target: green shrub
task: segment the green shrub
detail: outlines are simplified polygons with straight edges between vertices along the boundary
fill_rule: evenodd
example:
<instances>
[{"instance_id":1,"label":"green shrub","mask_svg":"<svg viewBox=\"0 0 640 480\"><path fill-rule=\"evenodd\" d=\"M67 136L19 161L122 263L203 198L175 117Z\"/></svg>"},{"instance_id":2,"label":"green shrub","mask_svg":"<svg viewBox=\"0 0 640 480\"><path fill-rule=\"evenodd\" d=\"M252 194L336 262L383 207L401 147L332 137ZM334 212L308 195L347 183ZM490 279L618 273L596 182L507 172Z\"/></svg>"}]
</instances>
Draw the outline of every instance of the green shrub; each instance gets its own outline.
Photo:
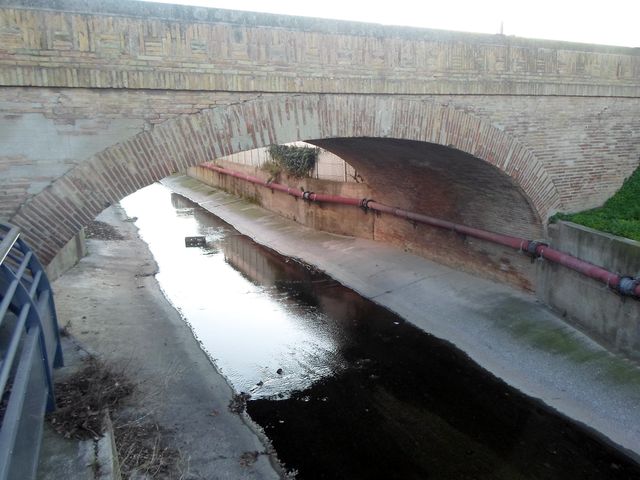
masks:
<instances>
[{"instance_id":1,"label":"green shrub","mask_svg":"<svg viewBox=\"0 0 640 480\"><path fill-rule=\"evenodd\" d=\"M557 213L549 221L566 220L605 232L640 241L640 166L624 183L620 190L608 200L602 207L572 214Z\"/></svg>"},{"instance_id":2,"label":"green shrub","mask_svg":"<svg viewBox=\"0 0 640 480\"><path fill-rule=\"evenodd\" d=\"M282 171L293 177L300 178L307 176L315 166L318 155L319 149L312 147L303 147L287 145L278 145L274 144L268 147L268 152L272 160L271 162L266 162L262 167L274 177ZM281 170L276 169L279 166Z\"/></svg>"}]
</instances>

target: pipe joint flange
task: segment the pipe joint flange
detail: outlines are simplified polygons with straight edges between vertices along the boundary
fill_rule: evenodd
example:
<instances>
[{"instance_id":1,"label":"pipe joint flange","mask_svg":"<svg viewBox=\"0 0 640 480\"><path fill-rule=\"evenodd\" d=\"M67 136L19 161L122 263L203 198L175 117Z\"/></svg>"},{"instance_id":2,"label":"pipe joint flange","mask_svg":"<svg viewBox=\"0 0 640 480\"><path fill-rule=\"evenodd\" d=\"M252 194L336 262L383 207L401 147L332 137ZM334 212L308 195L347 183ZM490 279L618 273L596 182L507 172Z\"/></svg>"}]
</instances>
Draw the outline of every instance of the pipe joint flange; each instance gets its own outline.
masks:
<instances>
[{"instance_id":1,"label":"pipe joint flange","mask_svg":"<svg viewBox=\"0 0 640 480\"><path fill-rule=\"evenodd\" d=\"M360 202L360 208L361 208L366 211L370 209L369 208L368 204L375 200L371 199L363 198Z\"/></svg>"},{"instance_id":2,"label":"pipe joint flange","mask_svg":"<svg viewBox=\"0 0 640 480\"><path fill-rule=\"evenodd\" d=\"M307 201L311 201L311 195L315 192L309 191L303 191L302 199Z\"/></svg>"},{"instance_id":3,"label":"pipe joint flange","mask_svg":"<svg viewBox=\"0 0 640 480\"><path fill-rule=\"evenodd\" d=\"M529 242L529 243L526 250L527 255L528 255L534 259L540 257L540 256L537 252L537 248L541 246L547 247L549 246L547 243L533 240Z\"/></svg>"},{"instance_id":4,"label":"pipe joint flange","mask_svg":"<svg viewBox=\"0 0 640 480\"><path fill-rule=\"evenodd\" d=\"M631 296L635 296L635 290L640 283L640 277L634 277L636 278L625 276L620 279L617 290L622 295Z\"/></svg>"}]
</instances>

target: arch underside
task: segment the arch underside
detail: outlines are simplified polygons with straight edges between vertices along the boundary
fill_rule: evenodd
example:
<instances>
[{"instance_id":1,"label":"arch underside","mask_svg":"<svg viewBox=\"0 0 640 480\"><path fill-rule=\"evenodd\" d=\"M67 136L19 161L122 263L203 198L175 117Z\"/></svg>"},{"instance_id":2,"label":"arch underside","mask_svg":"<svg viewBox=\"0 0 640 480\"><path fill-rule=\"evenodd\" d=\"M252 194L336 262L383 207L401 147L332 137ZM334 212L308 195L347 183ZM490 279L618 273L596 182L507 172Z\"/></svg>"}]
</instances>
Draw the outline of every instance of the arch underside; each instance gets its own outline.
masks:
<instances>
[{"instance_id":1,"label":"arch underside","mask_svg":"<svg viewBox=\"0 0 640 480\"><path fill-rule=\"evenodd\" d=\"M527 238L540 238L543 233L542 222L522 191L513 179L493 166L466 153L447 147L430 143L395 139L371 138L358 138L352 139L338 138L336 139L312 140L310 142L339 156L354 167L376 194L376 200L386 204L459 223L500 233L521 236Z\"/></svg>"},{"instance_id":2,"label":"arch underside","mask_svg":"<svg viewBox=\"0 0 640 480\"><path fill-rule=\"evenodd\" d=\"M346 95L285 95L212 108L194 114L178 116L106 149L79 164L23 205L9 220L22 228L28 241L47 264L61 247L105 208L131 193L171 174L215 158L271 144L308 140L336 153L361 171L384 202L483 228L529 236L539 235L541 224L559 203L559 197L551 178L530 150L497 128L463 111L405 98Z\"/></svg>"}]
</instances>

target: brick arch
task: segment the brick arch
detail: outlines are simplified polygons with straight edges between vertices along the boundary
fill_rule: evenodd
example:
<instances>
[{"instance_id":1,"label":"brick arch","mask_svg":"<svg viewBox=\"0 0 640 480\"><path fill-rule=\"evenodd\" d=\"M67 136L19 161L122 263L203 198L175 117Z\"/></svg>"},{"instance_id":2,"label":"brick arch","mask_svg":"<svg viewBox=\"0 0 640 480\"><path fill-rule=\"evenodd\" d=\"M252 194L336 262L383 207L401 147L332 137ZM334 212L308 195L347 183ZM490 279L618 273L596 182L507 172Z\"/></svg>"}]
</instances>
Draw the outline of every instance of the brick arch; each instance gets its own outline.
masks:
<instances>
[{"instance_id":1,"label":"brick arch","mask_svg":"<svg viewBox=\"0 0 640 480\"><path fill-rule=\"evenodd\" d=\"M30 243L45 263L49 262L61 247L105 208L137 190L173 173L218 157L275 143L284 143L298 140L343 137L383 137L427 142L447 146L469 154L494 166L513 179L539 218L544 219L559 205L559 196L550 177L531 151L514 138L487 122L464 111L412 99L369 96L286 95L207 109L195 114L178 116L106 149L81 163L22 206L10 221L21 227Z\"/></svg>"}]
</instances>

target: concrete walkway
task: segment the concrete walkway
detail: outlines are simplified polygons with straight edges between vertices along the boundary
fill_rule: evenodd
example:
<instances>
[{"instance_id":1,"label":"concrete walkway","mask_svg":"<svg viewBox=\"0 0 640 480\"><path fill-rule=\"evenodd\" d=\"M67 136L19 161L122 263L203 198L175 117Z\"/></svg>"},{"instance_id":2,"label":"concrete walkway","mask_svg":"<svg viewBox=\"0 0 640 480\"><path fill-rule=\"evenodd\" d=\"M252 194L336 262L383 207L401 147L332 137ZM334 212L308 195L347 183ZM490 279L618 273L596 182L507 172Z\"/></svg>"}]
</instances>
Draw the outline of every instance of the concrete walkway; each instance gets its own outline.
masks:
<instances>
[{"instance_id":1,"label":"concrete walkway","mask_svg":"<svg viewBox=\"0 0 640 480\"><path fill-rule=\"evenodd\" d=\"M97 218L113 226L125 238L121 240L88 240L89 255L53 283L59 319L83 347L111 365L123 366L124 370L137 386L136 393L127 406L128 414L136 418L152 417L166 430L166 444L181 451L181 479L231 480L280 479L262 436L244 413L240 416L228 411L233 391L200 348L191 331L174 307L165 299L154 276L157 267L145 243L139 238L134 223L125 220L126 215L120 207L111 207ZM45 471L39 478L65 478L58 476L48 476ZM66 478L83 478L70 471Z\"/></svg>"},{"instance_id":2,"label":"concrete walkway","mask_svg":"<svg viewBox=\"0 0 640 480\"><path fill-rule=\"evenodd\" d=\"M640 460L640 367L609 353L587 337L570 327L532 296L499 284L466 274L377 242L334 235L309 229L186 176L174 176L163 180L163 184L201 205L256 241L285 255L299 258L318 267L340 282L436 336L449 341L468 354L474 361L523 392L542 401L568 416L589 426Z\"/></svg>"}]
</instances>

